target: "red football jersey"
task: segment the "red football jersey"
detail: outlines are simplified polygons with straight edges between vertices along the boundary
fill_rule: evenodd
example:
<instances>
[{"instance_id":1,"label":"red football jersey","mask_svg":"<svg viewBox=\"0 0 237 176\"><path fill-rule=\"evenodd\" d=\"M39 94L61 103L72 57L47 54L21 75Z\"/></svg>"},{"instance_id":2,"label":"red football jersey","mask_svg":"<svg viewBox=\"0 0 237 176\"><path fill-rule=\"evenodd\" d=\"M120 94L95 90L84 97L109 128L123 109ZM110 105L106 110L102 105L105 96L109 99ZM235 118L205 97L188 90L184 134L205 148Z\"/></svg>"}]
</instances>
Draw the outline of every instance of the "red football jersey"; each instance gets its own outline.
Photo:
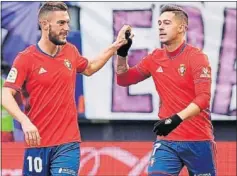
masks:
<instances>
[{"instance_id":1,"label":"red football jersey","mask_svg":"<svg viewBox=\"0 0 237 176\"><path fill-rule=\"evenodd\" d=\"M70 142L81 141L77 118L77 112L75 100L75 93L76 73L82 72L87 68L88 60L82 57L74 45L67 43L60 50L54 58L44 53L40 49L37 45L32 45L17 55L4 86L12 88L18 91L26 92L27 95L28 93L27 104L25 108L25 112L34 125L38 128L41 138L41 143L40 147L54 146Z\"/></svg>"},{"instance_id":2,"label":"red football jersey","mask_svg":"<svg viewBox=\"0 0 237 176\"><path fill-rule=\"evenodd\" d=\"M184 141L191 140L191 141L198 140L213 140L213 128L211 122L209 106L209 102L203 101L202 97L197 95L210 96L211 88L211 69L206 55L196 48L184 43L173 53L169 53L164 49L157 49L151 54L146 57L137 65L137 68L145 77L152 76L158 93L160 98L159 113L158 115L161 119L169 117L179 112L187 107L192 102L198 105L202 110L200 114L187 120L182 123L166 137L161 137L161 139ZM177 56L172 58L172 54Z\"/></svg>"}]
</instances>

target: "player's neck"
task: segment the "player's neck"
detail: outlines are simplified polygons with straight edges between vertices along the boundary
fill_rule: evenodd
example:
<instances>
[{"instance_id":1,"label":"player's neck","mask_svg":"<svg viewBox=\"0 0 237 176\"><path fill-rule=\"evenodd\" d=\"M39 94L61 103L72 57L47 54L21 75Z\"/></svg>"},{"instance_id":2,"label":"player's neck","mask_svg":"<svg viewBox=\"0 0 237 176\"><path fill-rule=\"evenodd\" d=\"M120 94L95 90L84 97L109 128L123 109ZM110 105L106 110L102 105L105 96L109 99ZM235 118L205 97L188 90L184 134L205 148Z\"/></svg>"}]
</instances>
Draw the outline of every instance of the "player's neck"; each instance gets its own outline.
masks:
<instances>
[{"instance_id":1,"label":"player's neck","mask_svg":"<svg viewBox=\"0 0 237 176\"><path fill-rule=\"evenodd\" d=\"M178 39L167 45L165 45L165 47L166 51L170 53L174 52L179 48L180 48L183 43L184 45L185 40L182 38L180 39Z\"/></svg>"},{"instance_id":2,"label":"player's neck","mask_svg":"<svg viewBox=\"0 0 237 176\"><path fill-rule=\"evenodd\" d=\"M183 41L180 41L176 43L175 43L172 45L165 46L167 56L171 59L173 59L177 56L181 54L184 49L186 45L186 44L185 40L181 40Z\"/></svg>"},{"instance_id":3,"label":"player's neck","mask_svg":"<svg viewBox=\"0 0 237 176\"><path fill-rule=\"evenodd\" d=\"M45 40L41 38L39 42L38 41L38 45L43 52L51 56L55 56L58 52L59 48L59 46L54 44L48 40Z\"/></svg>"}]
</instances>

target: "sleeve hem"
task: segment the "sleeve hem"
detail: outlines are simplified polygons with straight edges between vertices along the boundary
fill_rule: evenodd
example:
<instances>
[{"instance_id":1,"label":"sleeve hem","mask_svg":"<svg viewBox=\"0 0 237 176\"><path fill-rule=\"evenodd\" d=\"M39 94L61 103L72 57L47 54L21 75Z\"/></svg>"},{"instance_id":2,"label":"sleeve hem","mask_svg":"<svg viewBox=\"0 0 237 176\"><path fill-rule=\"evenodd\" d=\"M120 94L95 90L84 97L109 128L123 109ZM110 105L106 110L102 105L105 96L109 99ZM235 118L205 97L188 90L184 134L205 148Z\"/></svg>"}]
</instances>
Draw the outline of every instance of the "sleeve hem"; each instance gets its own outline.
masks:
<instances>
[{"instance_id":1,"label":"sleeve hem","mask_svg":"<svg viewBox=\"0 0 237 176\"><path fill-rule=\"evenodd\" d=\"M15 85L10 84L6 82L3 86L4 87L11 88L19 92L21 92L21 88Z\"/></svg>"},{"instance_id":2,"label":"sleeve hem","mask_svg":"<svg viewBox=\"0 0 237 176\"><path fill-rule=\"evenodd\" d=\"M202 109L201 107L200 104L195 101L191 102L195 104L200 108L201 111Z\"/></svg>"},{"instance_id":3,"label":"sleeve hem","mask_svg":"<svg viewBox=\"0 0 237 176\"><path fill-rule=\"evenodd\" d=\"M191 102L195 104L200 108L201 111L207 108L206 105L202 104L203 103L196 101L198 100L195 100Z\"/></svg>"},{"instance_id":4,"label":"sleeve hem","mask_svg":"<svg viewBox=\"0 0 237 176\"><path fill-rule=\"evenodd\" d=\"M86 60L86 63L84 67L84 68L79 71L78 70L77 68L77 73L81 73L85 71L88 66L89 62L87 58Z\"/></svg>"}]
</instances>

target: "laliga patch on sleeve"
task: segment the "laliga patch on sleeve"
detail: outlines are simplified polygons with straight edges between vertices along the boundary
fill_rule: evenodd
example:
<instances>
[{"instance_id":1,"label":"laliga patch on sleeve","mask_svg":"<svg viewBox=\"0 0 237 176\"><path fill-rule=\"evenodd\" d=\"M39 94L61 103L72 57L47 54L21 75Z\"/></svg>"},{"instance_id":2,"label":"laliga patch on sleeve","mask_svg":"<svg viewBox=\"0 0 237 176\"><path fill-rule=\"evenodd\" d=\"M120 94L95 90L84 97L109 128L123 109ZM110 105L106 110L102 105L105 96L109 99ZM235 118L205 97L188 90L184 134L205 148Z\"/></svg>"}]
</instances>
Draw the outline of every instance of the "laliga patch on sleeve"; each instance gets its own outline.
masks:
<instances>
[{"instance_id":1,"label":"laliga patch on sleeve","mask_svg":"<svg viewBox=\"0 0 237 176\"><path fill-rule=\"evenodd\" d=\"M11 69L6 80L6 82L15 83L17 76L18 72L16 68L12 67L14 68L11 68Z\"/></svg>"}]
</instances>

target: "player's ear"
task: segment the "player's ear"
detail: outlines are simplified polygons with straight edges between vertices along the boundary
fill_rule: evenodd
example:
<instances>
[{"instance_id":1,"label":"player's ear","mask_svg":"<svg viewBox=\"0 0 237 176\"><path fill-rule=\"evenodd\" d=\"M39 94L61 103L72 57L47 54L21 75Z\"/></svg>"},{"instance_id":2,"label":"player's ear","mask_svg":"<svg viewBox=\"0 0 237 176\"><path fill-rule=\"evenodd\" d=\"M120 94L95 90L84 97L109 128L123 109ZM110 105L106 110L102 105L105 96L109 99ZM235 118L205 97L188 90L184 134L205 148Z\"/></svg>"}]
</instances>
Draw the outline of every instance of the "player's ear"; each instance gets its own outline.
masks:
<instances>
[{"instance_id":1,"label":"player's ear","mask_svg":"<svg viewBox=\"0 0 237 176\"><path fill-rule=\"evenodd\" d=\"M46 20L40 20L39 22L42 30L48 30L49 26L49 22Z\"/></svg>"},{"instance_id":2,"label":"player's ear","mask_svg":"<svg viewBox=\"0 0 237 176\"><path fill-rule=\"evenodd\" d=\"M178 32L181 33L185 32L186 30L186 26L184 24L180 24L178 28Z\"/></svg>"}]
</instances>

